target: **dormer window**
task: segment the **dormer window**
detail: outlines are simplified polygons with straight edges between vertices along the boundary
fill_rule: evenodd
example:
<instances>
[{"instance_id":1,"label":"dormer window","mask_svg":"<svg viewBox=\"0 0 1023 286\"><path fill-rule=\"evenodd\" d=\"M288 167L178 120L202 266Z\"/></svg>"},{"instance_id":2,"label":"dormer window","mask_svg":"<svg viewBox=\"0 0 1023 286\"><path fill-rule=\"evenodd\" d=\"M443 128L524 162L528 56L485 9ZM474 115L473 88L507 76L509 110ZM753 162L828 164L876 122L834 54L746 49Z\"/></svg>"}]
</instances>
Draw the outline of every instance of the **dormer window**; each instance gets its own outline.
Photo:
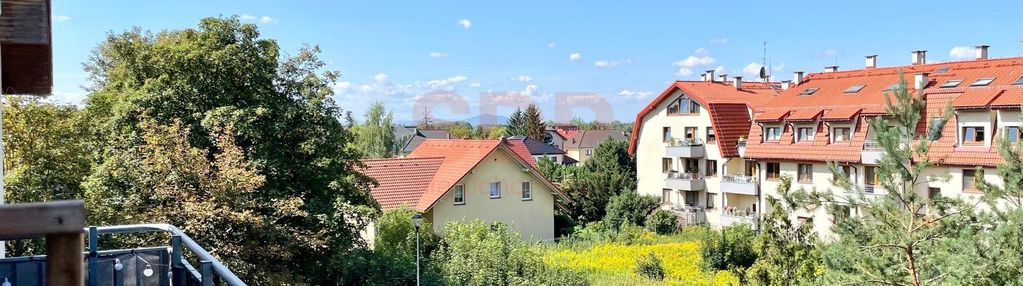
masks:
<instances>
[{"instance_id":1,"label":"dormer window","mask_svg":"<svg viewBox=\"0 0 1023 286\"><path fill-rule=\"evenodd\" d=\"M983 145L985 138L985 131L984 127L967 126L962 128L962 145L969 146Z\"/></svg>"},{"instance_id":2,"label":"dormer window","mask_svg":"<svg viewBox=\"0 0 1023 286\"><path fill-rule=\"evenodd\" d=\"M960 79L952 79L947 81L938 88L952 88L956 87L964 81Z\"/></svg>"},{"instance_id":3,"label":"dormer window","mask_svg":"<svg viewBox=\"0 0 1023 286\"><path fill-rule=\"evenodd\" d=\"M820 89L818 88L808 88L799 93L800 96L807 96L811 95Z\"/></svg>"},{"instance_id":4,"label":"dormer window","mask_svg":"<svg viewBox=\"0 0 1023 286\"><path fill-rule=\"evenodd\" d=\"M981 78L976 81L969 86L973 87L976 87L987 86L996 79L993 77L989 77L987 78Z\"/></svg>"},{"instance_id":5,"label":"dormer window","mask_svg":"<svg viewBox=\"0 0 1023 286\"><path fill-rule=\"evenodd\" d=\"M1018 143L1023 136L1023 132L1021 132L1021 127L1019 126L1010 126L1006 127L1006 137L1009 143Z\"/></svg>"},{"instance_id":6,"label":"dormer window","mask_svg":"<svg viewBox=\"0 0 1023 286\"><path fill-rule=\"evenodd\" d=\"M779 141L781 136L781 131L780 127L765 127L764 130L764 135L765 141Z\"/></svg>"},{"instance_id":7,"label":"dormer window","mask_svg":"<svg viewBox=\"0 0 1023 286\"><path fill-rule=\"evenodd\" d=\"M856 93L863 89L866 86L862 84L858 84L860 85L855 85L850 87L843 92L847 94L853 93Z\"/></svg>"},{"instance_id":8,"label":"dormer window","mask_svg":"<svg viewBox=\"0 0 1023 286\"><path fill-rule=\"evenodd\" d=\"M797 128L797 142L807 142L812 141L814 136L813 129L814 128L808 127L799 127L801 128Z\"/></svg>"},{"instance_id":9,"label":"dormer window","mask_svg":"<svg viewBox=\"0 0 1023 286\"><path fill-rule=\"evenodd\" d=\"M835 127L832 131L832 143L836 143L847 142L851 139L851 128L847 127Z\"/></svg>"}]
</instances>

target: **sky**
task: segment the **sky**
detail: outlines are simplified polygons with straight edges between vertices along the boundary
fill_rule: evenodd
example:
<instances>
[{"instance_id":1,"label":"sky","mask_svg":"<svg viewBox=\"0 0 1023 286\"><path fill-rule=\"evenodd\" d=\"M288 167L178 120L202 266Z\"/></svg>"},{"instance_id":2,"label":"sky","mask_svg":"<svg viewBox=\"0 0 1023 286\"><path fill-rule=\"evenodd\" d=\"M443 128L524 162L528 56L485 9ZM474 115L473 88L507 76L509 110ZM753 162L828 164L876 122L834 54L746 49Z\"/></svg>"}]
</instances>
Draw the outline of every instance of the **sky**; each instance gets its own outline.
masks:
<instances>
[{"instance_id":1,"label":"sky","mask_svg":"<svg viewBox=\"0 0 1023 286\"><path fill-rule=\"evenodd\" d=\"M695 80L706 70L753 80L763 60L765 41L769 67L776 80L791 80L793 71L820 72L826 66L837 65L843 70L863 68L865 55L879 54L878 66L909 65L912 50L928 50L928 62L972 59L975 44L991 45L990 57L1011 57L1023 55L1023 17L1018 16L1023 4L1009 1L931 1L925 5L909 1L656 1L518 1L496 4L489 1L276 1L242 0L201 1L185 0L165 1L53 0L54 94L50 100L78 105L89 95L82 88L88 76L81 66L109 32L120 32L136 27L152 31L195 27L203 17L233 16L258 26L263 37L275 39L286 54L294 54L305 45L318 45L329 68L343 74L335 86L337 104L360 118L371 103L380 101L402 122L415 122L427 108L436 119L459 120L483 114L506 116L517 107L530 103L538 104L546 118L563 121L572 118L633 121L637 112L676 80Z\"/></svg>"}]
</instances>

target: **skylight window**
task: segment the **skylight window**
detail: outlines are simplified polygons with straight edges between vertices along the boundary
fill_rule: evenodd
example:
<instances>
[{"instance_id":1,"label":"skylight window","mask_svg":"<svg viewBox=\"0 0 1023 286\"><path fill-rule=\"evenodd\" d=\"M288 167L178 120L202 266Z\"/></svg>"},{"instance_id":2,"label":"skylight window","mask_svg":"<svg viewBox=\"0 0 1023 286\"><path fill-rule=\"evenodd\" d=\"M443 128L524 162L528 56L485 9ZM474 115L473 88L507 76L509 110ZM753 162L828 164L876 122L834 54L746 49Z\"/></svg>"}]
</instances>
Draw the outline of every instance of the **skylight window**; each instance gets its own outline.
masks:
<instances>
[{"instance_id":1,"label":"skylight window","mask_svg":"<svg viewBox=\"0 0 1023 286\"><path fill-rule=\"evenodd\" d=\"M818 88L808 88L804 90L798 95L802 96L806 96L811 95L820 89Z\"/></svg>"},{"instance_id":2,"label":"skylight window","mask_svg":"<svg viewBox=\"0 0 1023 286\"><path fill-rule=\"evenodd\" d=\"M1023 76L1022 76L1014 82L1013 85L1023 85Z\"/></svg>"},{"instance_id":3,"label":"skylight window","mask_svg":"<svg viewBox=\"0 0 1023 286\"><path fill-rule=\"evenodd\" d=\"M866 85L858 84L860 85L855 85L850 87L843 92L845 93L856 93L863 89L865 86Z\"/></svg>"},{"instance_id":4,"label":"skylight window","mask_svg":"<svg viewBox=\"0 0 1023 286\"><path fill-rule=\"evenodd\" d=\"M884 91L888 92L889 91L894 91L900 88L901 84L901 82L897 82L889 86L882 91Z\"/></svg>"},{"instance_id":5,"label":"skylight window","mask_svg":"<svg viewBox=\"0 0 1023 286\"><path fill-rule=\"evenodd\" d=\"M957 79L952 79L945 82L945 83L940 86L940 88L951 88L956 87L963 82L963 80Z\"/></svg>"},{"instance_id":6,"label":"skylight window","mask_svg":"<svg viewBox=\"0 0 1023 286\"><path fill-rule=\"evenodd\" d=\"M933 71L933 74L942 74L948 72L950 69L950 67L942 67Z\"/></svg>"},{"instance_id":7,"label":"skylight window","mask_svg":"<svg viewBox=\"0 0 1023 286\"><path fill-rule=\"evenodd\" d=\"M989 78L981 78L976 81L969 86L974 87L986 86L990 84L996 78L992 77L987 77Z\"/></svg>"}]
</instances>

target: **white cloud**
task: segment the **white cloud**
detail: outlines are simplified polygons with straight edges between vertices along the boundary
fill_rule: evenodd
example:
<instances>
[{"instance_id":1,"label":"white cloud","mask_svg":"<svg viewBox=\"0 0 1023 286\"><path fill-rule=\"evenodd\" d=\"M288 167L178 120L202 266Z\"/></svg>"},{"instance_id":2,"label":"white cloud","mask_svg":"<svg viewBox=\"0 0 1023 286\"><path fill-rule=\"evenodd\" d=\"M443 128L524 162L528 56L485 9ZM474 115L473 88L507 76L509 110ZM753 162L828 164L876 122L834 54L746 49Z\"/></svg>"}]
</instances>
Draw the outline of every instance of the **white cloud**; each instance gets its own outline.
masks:
<instances>
[{"instance_id":1,"label":"white cloud","mask_svg":"<svg viewBox=\"0 0 1023 286\"><path fill-rule=\"evenodd\" d=\"M711 65L717 62L713 57L707 56L695 56L691 55L685 59L674 63L672 64L679 67L690 68L701 66Z\"/></svg>"},{"instance_id":2,"label":"white cloud","mask_svg":"<svg viewBox=\"0 0 1023 286\"><path fill-rule=\"evenodd\" d=\"M256 20L257 18L256 16L245 14L243 14L239 16L240 20L250 22Z\"/></svg>"},{"instance_id":3,"label":"white cloud","mask_svg":"<svg viewBox=\"0 0 1023 286\"><path fill-rule=\"evenodd\" d=\"M239 19L244 22L249 22L253 23L258 21L259 23L266 24L274 24L279 23L279 21L269 16L260 16L262 17L247 14L243 14L239 16Z\"/></svg>"},{"instance_id":4,"label":"white cloud","mask_svg":"<svg viewBox=\"0 0 1023 286\"><path fill-rule=\"evenodd\" d=\"M695 56L696 55L701 55L701 56L709 54L706 48L699 48L694 51Z\"/></svg>"},{"instance_id":5,"label":"white cloud","mask_svg":"<svg viewBox=\"0 0 1023 286\"><path fill-rule=\"evenodd\" d=\"M346 81L342 81L334 84L335 89L343 90L347 90L351 88L352 84L351 82Z\"/></svg>"},{"instance_id":6,"label":"white cloud","mask_svg":"<svg viewBox=\"0 0 1023 286\"><path fill-rule=\"evenodd\" d=\"M386 74L382 73L378 73L378 74L374 76L374 80L378 83L384 83L388 82L389 76Z\"/></svg>"},{"instance_id":7,"label":"white cloud","mask_svg":"<svg viewBox=\"0 0 1023 286\"><path fill-rule=\"evenodd\" d=\"M756 63L750 63L742 69L742 73L749 75L754 76L754 78L759 77L760 70L763 66L763 65Z\"/></svg>"},{"instance_id":8,"label":"white cloud","mask_svg":"<svg viewBox=\"0 0 1023 286\"><path fill-rule=\"evenodd\" d=\"M458 21L458 25L462 26L464 29L468 29L472 26L472 22L469 20L464 18Z\"/></svg>"},{"instance_id":9,"label":"white cloud","mask_svg":"<svg viewBox=\"0 0 1023 286\"><path fill-rule=\"evenodd\" d=\"M455 84L463 82L469 79L465 76L455 76L450 78L435 80L426 81L425 85L435 90L445 88Z\"/></svg>"},{"instance_id":10,"label":"white cloud","mask_svg":"<svg viewBox=\"0 0 1023 286\"><path fill-rule=\"evenodd\" d=\"M631 64L631 60L629 59L625 59L627 60L619 61L613 61L599 60L594 62L594 66L600 68L611 68L624 64Z\"/></svg>"},{"instance_id":11,"label":"white cloud","mask_svg":"<svg viewBox=\"0 0 1023 286\"><path fill-rule=\"evenodd\" d=\"M538 86L533 84L530 84L525 87L525 88L521 93L521 94L532 97L537 90L538 88Z\"/></svg>"},{"instance_id":12,"label":"white cloud","mask_svg":"<svg viewBox=\"0 0 1023 286\"><path fill-rule=\"evenodd\" d=\"M556 43L552 42L547 44L548 48L554 48L556 47Z\"/></svg>"},{"instance_id":13,"label":"white cloud","mask_svg":"<svg viewBox=\"0 0 1023 286\"><path fill-rule=\"evenodd\" d=\"M950 50L949 55L950 59L971 59L975 57L976 54L975 49L976 48L963 46L961 47L955 47Z\"/></svg>"},{"instance_id":14,"label":"white cloud","mask_svg":"<svg viewBox=\"0 0 1023 286\"><path fill-rule=\"evenodd\" d=\"M676 71L676 76L681 77L687 77L693 75L693 73L692 69L683 67L682 68L681 67L677 73Z\"/></svg>"},{"instance_id":15,"label":"white cloud","mask_svg":"<svg viewBox=\"0 0 1023 286\"><path fill-rule=\"evenodd\" d=\"M429 58L439 58L448 57L449 55L448 53L442 52L432 52L429 54Z\"/></svg>"},{"instance_id":16,"label":"white cloud","mask_svg":"<svg viewBox=\"0 0 1023 286\"><path fill-rule=\"evenodd\" d=\"M712 44L725 44L729 42L729 39L727 38L721 37L723 38L713 38L708 41Z\"/></svg>"},{"instance_id":17,"label":"white cloud","mask_svg":"<svg viewBox=\"0 0 1023 286\"><path fill-rule=\"evenodd\" d=\"M260 18L260 23L267 24L274 24L279 23L279 21L275 19L268 16L263 16L261 17Z\"/></svg>"},{"instance_id":18,"label":"white cloud","mask_svg":"<svg viewBox=\"0 0 1023 286\"><path fill-rule=\"evenodd\" d=\"M526 75L521 75L513 77L509 80L513 81L518 82L529 82L533 80L534 79L530 76Z\"/></svg>"},{"instance_id":19,"label":"white cloud","mask_svg":"<svg viewBox=\"0 0 1023 286\"><path fill-rule=\"evenodd\" d=\"M53 16L53 21L57 22L58 23L62 23L67 22L71 20L71 17L64 15L57 15Z\"/></svg>"},{"instance_id":20,"label":"white cloud","mask_svg":"<svg viewBox=\"0 0 1023 286\"><path fill-rule=\"evenodd\" d=\"M642 99L647 97L653 94L653 92L643 91L631 91L626 89L619 92L618 95L623 97L637 99Z\"/></svg>"},{"instance_id":21,"label":"white cloud","mask_svg":"<svg viewBox=\"0 0 1023 286\"><path fill-rule=\"evenodd\" d=\"M469 85L469 86L474 88L478 88L482 86L482 84L478 82L474 82L470 84Z\"/></svg>"},{"instance_id":22,"label":"white cloud","mask_svg":"<svg viewBox=\"0 0 1023 286\"><path fill-rule=\"evenodd\" d=\"M714 69L715 73L715 74L722 75L726 73L726 71L725 67L721 66L719 66Z\"/></svg>"},{"instance_id":23,"label":"white cloud","mask_svg":"<svg viewBox=\"0 0 1023 286\"><path fill-rule=\"evenodd\" d=\"M582 59L581 54L577 52L575 53L570 54L569 59L571 61L578 61Z\"/></svg>"}]
</instances>

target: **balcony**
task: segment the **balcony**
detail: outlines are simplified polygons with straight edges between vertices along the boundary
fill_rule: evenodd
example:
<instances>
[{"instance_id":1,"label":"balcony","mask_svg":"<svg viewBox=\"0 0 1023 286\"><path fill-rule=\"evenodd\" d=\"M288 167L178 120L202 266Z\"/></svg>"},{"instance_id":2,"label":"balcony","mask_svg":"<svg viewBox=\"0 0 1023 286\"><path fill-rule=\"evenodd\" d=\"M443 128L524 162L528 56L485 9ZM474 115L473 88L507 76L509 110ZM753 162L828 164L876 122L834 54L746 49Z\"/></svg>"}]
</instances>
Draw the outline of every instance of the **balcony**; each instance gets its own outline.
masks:
<instances>
[{"instance_id":1,"label":"balcony","mask_svg":"<svg viewBox=\"0 0 1023 286\"><path fill-rule=\"evenodd\" d=\"M745 140L739 140L741 141L737 141L736 146L739 156L744 158L745 148L746 150L746 145L747 141Z\"/></svg>"},{"instance_id":2,"label":"balcony","mask_svg":"<svg viewBox=\"0 0 1023 286\"><path fill-rule=\"evenodd\" d=\"M694 158L701 158L705 156L705 146L701 139L682 139L672 138L666 147L666 156L671 157Z\"/></svg>"},{"instance_id":3,"label":"balcony","mask_svg":"<svg viewBox=\"0 0 1023 286\"><path fill-rule=\"evenodd\" d=\"M735 176L723 176L721 182L720 188L722 192L727 193L746 195L758 195L758 190L756 180L753 176L745 176L737 175Z\"/></svg>"},{"instance_id":4,"label":"balcony","mask_svg":"<svg viewBox=\"0 0 1023 286\"><path fill-rule=\"evenodd\" d=\"M675 205L668 210L678 216L678 223L680 227L690 226L695 225L702 225L707 222L706 213L702 208L689 206L685 205Z\"/></svg>"},{"instance_id":5,"label":"balcony","mask_svg":"<svg viewBox=\"0 0 1023 286\"><path fill-rule=\"evenodd\" d=\"M883 154L883 150L880 144L876 141L868 140L864 142L863 148L861 152L861 161L863 164L874 165L879 161Z\"/></svg>"},{"instance_id":6,"label":"balcony","mask_svg":"<svg viewBox=\"0 0 1023 286\"><path fill-rule=\"evenodd\" d=\"M669 172L665 180L665 188L676 189L682 191L699 191L705 189L705 183L704 179L700 174L692 173L687 173Z\"/></svg>"},{"instance_id":7,"label":"balcony","mask_svg":"<svg viewBox=\"0 0 1023 286\"><path fill-rule=\"evenodd\" d=\"M752 229L757 230L759 229L759 222L756 213L749 213L732 208L726 208L727 210L720 217L720 226L723 227L731 226L741 224L748 224Z\"/></svg>"}]
</instances>

